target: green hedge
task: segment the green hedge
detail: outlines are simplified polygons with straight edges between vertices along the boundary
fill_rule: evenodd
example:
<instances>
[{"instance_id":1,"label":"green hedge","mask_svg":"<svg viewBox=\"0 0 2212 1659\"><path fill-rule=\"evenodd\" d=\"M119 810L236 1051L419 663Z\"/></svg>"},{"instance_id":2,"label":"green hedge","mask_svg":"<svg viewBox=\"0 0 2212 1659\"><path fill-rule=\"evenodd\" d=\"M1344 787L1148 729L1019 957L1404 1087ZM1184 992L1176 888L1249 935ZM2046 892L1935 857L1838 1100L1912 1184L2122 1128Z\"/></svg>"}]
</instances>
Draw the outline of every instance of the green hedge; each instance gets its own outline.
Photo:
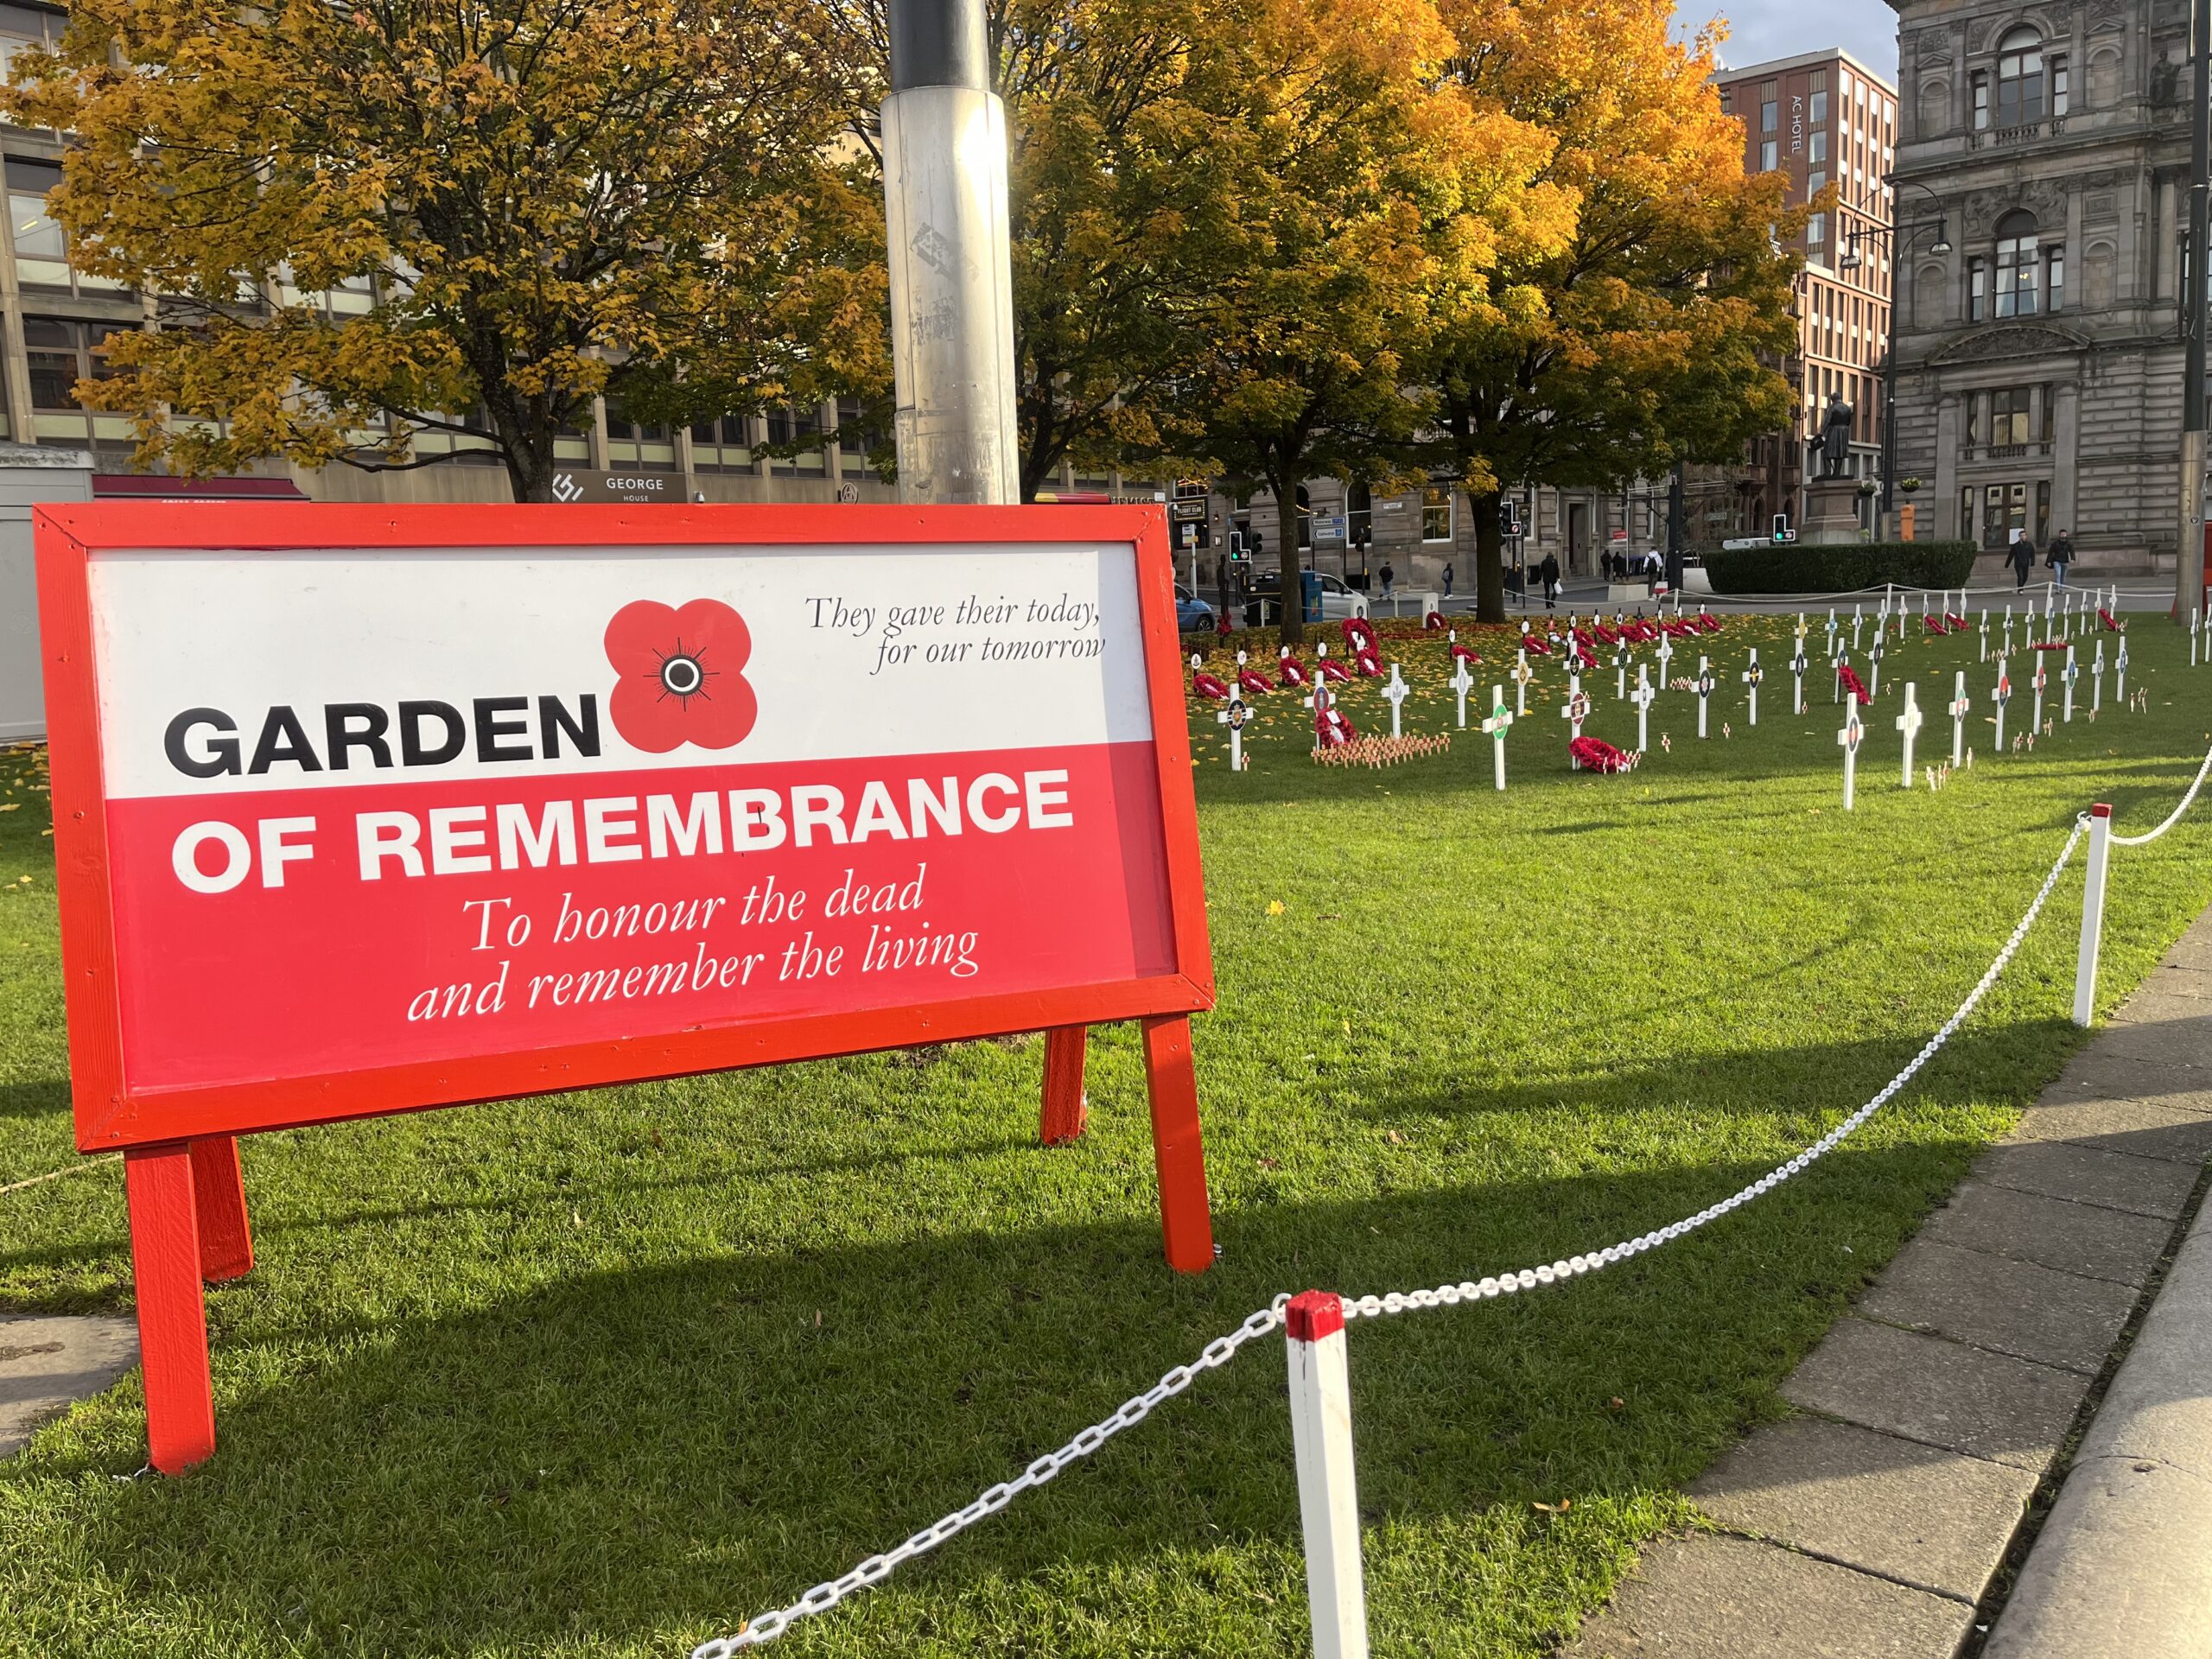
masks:
<instances>
[{"instance_id":1,"label":"green hedge","mask_svg":"<svg viewBox=\"0 0 2212 1659\"><path fill-rule=\"evenodd\" d=\"M1867 543L1817 546L1796 544L1709 552L1702 560L1716 593L1726 594L1840 593L1890 583L1933 588L1963 586L1970 575L1978 549L1968 541L1917 541L1908 543Z\"/></svg>"}]
</instances>

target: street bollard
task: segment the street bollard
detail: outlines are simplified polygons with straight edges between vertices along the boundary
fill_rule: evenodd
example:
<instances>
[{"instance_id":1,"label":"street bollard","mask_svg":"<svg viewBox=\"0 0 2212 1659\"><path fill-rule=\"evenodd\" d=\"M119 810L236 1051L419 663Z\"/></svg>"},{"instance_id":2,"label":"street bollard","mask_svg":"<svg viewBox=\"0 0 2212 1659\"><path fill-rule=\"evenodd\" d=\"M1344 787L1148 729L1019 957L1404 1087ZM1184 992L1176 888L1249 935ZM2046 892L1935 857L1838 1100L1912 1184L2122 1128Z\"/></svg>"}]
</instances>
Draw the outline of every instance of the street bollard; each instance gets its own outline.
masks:
<instances>
[{"instance_id":1,"label":"street bollard","mask_svg":"<svg viewBox=\"0 0 2212 1659\"><path fill-rule=\"evenodd\" d=\"M2091 810L2073 1017L2074 1023L2086 1028L2092 1025L2107 868L2112 810L2108 804L2096 804Z\"/></svg>"},{"instance_id":2,"label":"street bollard","mask_svg":"<svg viewBox=\"0 0 2212 1659\"><path fill-rule=\"evenodd\" d=\"M1293 1298L1285 1308L1290 1405L1315 1659L1367 1659L1368 1648L1344 1316L1339 1297L1311 1289Z\"/></svg>"}]
</instances>

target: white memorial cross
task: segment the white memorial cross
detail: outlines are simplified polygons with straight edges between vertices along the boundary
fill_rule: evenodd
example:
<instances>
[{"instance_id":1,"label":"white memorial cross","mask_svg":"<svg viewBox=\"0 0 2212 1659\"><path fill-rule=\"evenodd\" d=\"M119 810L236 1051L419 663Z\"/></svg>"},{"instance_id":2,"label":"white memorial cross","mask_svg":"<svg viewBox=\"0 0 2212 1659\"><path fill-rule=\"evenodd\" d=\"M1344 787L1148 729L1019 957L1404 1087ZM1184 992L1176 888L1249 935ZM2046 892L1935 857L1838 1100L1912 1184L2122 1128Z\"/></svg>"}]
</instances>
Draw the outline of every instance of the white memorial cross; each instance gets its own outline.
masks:
<instances>
[{"instance_id":1,"label":"white memorial cross","mask_svg":"<svg viewBox=\"0 0 2212 1659\"><path fill-rule=\"evenodd\" d=\"M1924 717L1916 704L1916 684L1909 682L1905 688L1903 710L1894 723L1904 737L1903 757L1903 786L1910 790L1913 780L1913 757L1917 734L1924 722Z\"/></svg>"},{"instance_id":2,"label":"white memorial cross","mask_svg":"<svg viewBox=\"0 0 2212 1659\"><path fill-rule=\"evenodd\" d=\"M2201 612L2192 607L2190 619L2190 667L2196 667L2198 663L2199 635Z\"/></svg>"},{"instance_id":3,"label":"white memorial cross","mask_svg":"<svg viewBox=\"0 0 2212 1659\"><path fill-rule=\"evenodd\" d=\"M1533 671L1529 668L1525 649L1516 650L1516 664L1510 677L1516 685L1516 714L1526 715L1525 696L1527 684L1533 679Z\"/></svg>"},{"instance_id":4,"label":"white memorial cross","mask_svg":"<svg viewBox=\"0 0 2212 1659\"><path fill-rule=\"evenodd\" d=\"M1659 685L1663 690L1669 683L1669 673L1671 658L1674 652L1670 637L1663 634L1656 653L1659 667Z\"/></svg>"},{"instance_id":5,"label":"white memorial cross","mask_svg":"<svg viewBox=\"0 0 2212 1659\"><path fill-rule=\"evenodd\" d=\"M1314 715L1314 733L1313 749L1317 754L1323 747L1323 732L1325 722L1324 717L1333 705L1334 698L1325 680L1317 675L1313 683L1310 694L1301 700L1303 706L1313 710Z\"/></svg>"},{"instance_id":6,"label":"white memorial cross","mask_svg":"<svg viewBox=\"0 0 2212 1659\"><path fill-rule=\"evenodd\" d=\"M2034 693L2034 703L2031 724L2031 734L2040 732L2043 722L2043 709L2044 695L2047 683L2047 675L2042 653L2037 653L2036 669L2031 683Z\"/></svg>"},{"instance_id":7,"label":"white memorial cross","mask_svg":"<svg viewBox=\"0 0 2212 1659\"><path fill-rule=\"evenodd\" d=\"M1638 731L1637 745L1639 753L1648 752L1648 711L1657 693L1648 678L1648 665L1638 664L1637 687L1628 698L1637 709Z\"/></svg>"},{"instance_id":8,"label":"white memorial cross","mask_svg":"<svg viewBox=\"0 0 2212 1659\"><path fill-rule=\"evenodd\" d=\"M1583 734L1582 728L1591 712L1591 701L1580 687L1580 675L1570 675L1569 694L1561 709L1561 717L1570 721L1571 741L1579 740ZM1580 761L1574 761L1574 767L1580 769Z\"/></svg>"},{"instance_id":9,"label":"white memorial cross","mask_svg":"<svg viewBox=\"0 0 2212 1659\"><path fill-rule=\"evenodd\" d=\"M1465 729L1467 724L1466 713L1467 694L1473 685L1465 658L1455 658L1455 671L1449 683L1457 698L1457 725L1461 729Z\"/></svg>"},{"instance_id":10,"label":"white memorial cross","mask_svg":"<svg viewBox=\"0 0 2212 1659\"><path fill-rule=\"evenodd\" d=\"M1859 714L1859 700L1855 691L1846 695L1847 709L1846 722L1836 739L1844 750L1844 810L1854 810L1856 754L1864 736L1865 728Z\"/></svg>"},{"instance_id":11,"label":"white memorial cross","mask_svg":"<svg viewBox=\"0 0 2212 1659\"><path fill-rule=\"evenodd\" d=\"M1382 691L1382 695L1389 700L1392 708L1391 734L1395 741L1401 737L1401 713L1402 702L1411 694L1410 687L1402 681L1397 664L1394 661L1391 665L1389 679Z\"/></svg>"},{"instance_id":12,"label":"white memorial cross","mask_svg":"<svg viewBox=\"0 0 2212 1659\"><path fill-rule=\"evenodd\" d=\"M1839 654L1831 665L1834 671L1832 674L1832 702L1840 702L1843 696L1843 679L1841 670L1848 664L1849 657L1847 652Z\"/></svg>"},{"instance_id":13,"label":"white memorial cross","mask_svg":"<svg viewBox=\"0 0 2212 1659\"><path fill-rule=\"evenodd\" d=\"M1972 706L1967 690L1964 670L1956 671L1955 681L1955 696L1945 710L1952 716L1954 729L1953 735L1952 766L1955 770L1963 765L1963 737L1966 718Z\"/></svg>"},{"instance_id":14,"label":"white memorial cross","mask_svg":"<svg viewBox=\"0 0 2212 1659\"><path fill-rule=\"evenodd\" d=\"M2008 602L2005 608L2002 653L2009 657L2013 648L2012 634L2014 621L2012 605Z\"/></svg>"},{"instance_id":15,"label":"white memorial cross","mask_svg":"<svg viewBox=\"0 0 2212 1659\"><path fill-rule=\"evenodd\" d=\"M2063 685L2062 723L2070 723L2073 711L2075 688L2081 672L2075 658L2075 648L2070 644L2067 648L2065 665L2061 677Z\"/></svg>"},{"instance_id":16,"label":"white memorial cross","mask_svg":"<svg viewBox=\"0 0 2212 1659\"><path fill-rule=\"evenodd\" d=\"M2097 640L2095 652L2090 670L2093 685L2092 715L2101 712L2102 680L2107 671L2103 643L2101 636Z\"/></svg>"},{"instance_id":17,"label":"white memorial cross","mask_svg":"<svg viewBox=\"0 0 2212 1659\"><path fill-rule=\"evenodd\" d=\"M1707 712L1710 695L1717 688L1717 682L1710 671L1709 658L1700 656L1698 677L1693 684L1699 698L1698 713L1698 736L1701 741L1707 737Z\"/></svg>"},{"instance_id":18,"label":"white memorial cross","mask_svg":"<svg viewBox=\"0 0 2212 1659\"><path fill-rule=\"evenodd\" d=\"M1860 606L1855 604L1853 625L1852 648L1854 652L1859 648L1861 630L1864 621Z\"/></svg>"},{"instance_id":19,"label":"white memorial cross","mask_svg":"<svg viewBox=\"0 0 2212 1659\"><path fill-rule=\"evenodd\" d=\"M1626 670L1631 658L1631 653L1628 645L1624 642L1617 645L1611 660L1617 673L1617 699L1624 700L1626 694Z\"/></svg>"},{"instance_id":20,"label":"white memorial cross","mask_svg":"<svg viewBox=\"0 0 2212 1659\"><path fill-rule=\"evenodd\" d=\"M2124 704L2126 701L2126 677L2129 664L2129 658L2126 636L2122 633L2118 647L2115 660L2116 683L2115 688L2116 699Z\"/></svg>"},{"instance_id":21,"label":"white memorial cross","mask_svg":"<svg viewBox=\"0 0 2212 1659\"><path fill-rule=\"evenodd\" d=\"M1838 647L1838 624L1834 607L1831 607L1827 621L1827 650L1832 664L1836 657Z\"/></svg>"},{"instance_id":22,"label":"white memorial cross","mask_svg":"<svg viewBox=\"0 0 2212 1659\"><path fill-rule=\"evenodd\" d=\"M1497 790L1503 791L1506 786L1506 736L1516 716L1505 706L1502 685L1494 685L1491 715L1481 722L1481 730L1493 737L1495 783Z\"/></svg>"},{"instance_id":23,"label":"white memorial cross","mask_svg":"<svg viewBox=\"0 0 2212 1659\"><path fill-rule=\"evenodd\" d=\"M1802 692L1802 680L1809 665L1805 652L1805 640L1801 635L1796 642L1795 653L1788 664L1794 677L1793 702L1793 714L1802 714L1807 708Z\"/></svg>"},{"instance_id":24,"label":"white memorial cross","mask_svg":"<svg viewBox=\"0 0 2212 1659\"><path fill-rule=\"evenodd\" d=\"M1986 663L1988 658L1990 626L1987 610L1985 607L1980 613L1980 662Z\"/></svg>"},{"instance_id":25,"label":"white memorial cross","mask_svg":"<svg viewBox=\"0 0 2212 1659\"><path fill-rule=\"evenodd\" d=\"M1999 753L2004 753L2005 728L2006 708L2012 692L2005 658L2000 657L1999 663L1999 675L1993 694L1993 702L1995 712L1996 749Z\"/></svg>"},{"instance_id":26,"label":"white memorial cross","mask_svg":"<svg viewBox=\"0 0 2212 1659\"><path fill-rule=\"evenodd\" d=\"M1230 743L1230 757L1232 770L1243 771L1244 765L1241 745L1241 732L1248 716L1248 707L1239 697L1233 697L1229 705L1217 713L1217 721L1229 727Z\"/></svg>"},{"instance_id":27,"label":"white memorial cross","mask_svg":"<svg viewBox=\"0 0 2212 1659\"><path fill-rule=\"evenodd\" d=\"M1750 653L1749 665L1741 677L1748 690L1749 714L1749 724L1755 728L1758 722L1758 691L1764 673L1758 664L1757 649L1753 648Z\"/></svg>"},{"instance_id":28,"label":"white memorial cross","mask_svg":"<svg viewBox=\"0 0 2212 1659\"><path fill-rule=\"evenodd\" d=\"M1871 671L1868 685L1869 701L1878 698L1881 663L1885 652L1884 643L1878 636L1867 653Z\"/></svg>"}]
</instances>

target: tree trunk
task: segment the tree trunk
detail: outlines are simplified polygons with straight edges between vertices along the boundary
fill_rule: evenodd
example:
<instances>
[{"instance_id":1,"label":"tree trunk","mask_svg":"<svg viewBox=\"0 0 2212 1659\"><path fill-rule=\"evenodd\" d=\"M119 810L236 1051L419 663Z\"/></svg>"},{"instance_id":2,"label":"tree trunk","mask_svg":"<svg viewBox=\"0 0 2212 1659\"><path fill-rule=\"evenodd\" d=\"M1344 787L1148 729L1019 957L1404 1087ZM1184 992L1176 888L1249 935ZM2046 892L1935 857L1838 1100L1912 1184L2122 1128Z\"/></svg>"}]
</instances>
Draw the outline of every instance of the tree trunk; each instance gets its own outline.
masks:
<instances>
[{"instance_id":1,"label":"tree trunk","mask_svg":"<svg viewBox=\"0 0 2212 1659\"><path fill-rule=\"evenodd\" d=\"M1294 472L1286 464L1283 479L1270 475L1269 482L1278 505L1278 541L1281 576L1280 640L1283 645L1301 646L1306 639L1303 610L1302 559L1298 539L1299 521Z\"/></svg>"},{"instance_id":2,"label":"tree trunk","mask_svg":"<svg viewBox=\"0 0 2212 1659\"><path fill-rule=\"evenodd\" d=\"M526 434L504 436L502 452L514 499L518 502L550 503L555 500L552 486L556 467L552 438L550 433L543 435Z\"/></svg>"},{"instance_id":3,"label":"tree trunk","mask_svg":"<svg viewBox=\"0 0 2212 1659\"><path fill-rule=\"evenodd\" d=\"M1466 493L1476 535L1476 616L1478 622L1500 623L1505 621L1503 569L1502 553L1502 491L1494 488L1484 494L1470 489Z\"/></svg>"}]
</instances>

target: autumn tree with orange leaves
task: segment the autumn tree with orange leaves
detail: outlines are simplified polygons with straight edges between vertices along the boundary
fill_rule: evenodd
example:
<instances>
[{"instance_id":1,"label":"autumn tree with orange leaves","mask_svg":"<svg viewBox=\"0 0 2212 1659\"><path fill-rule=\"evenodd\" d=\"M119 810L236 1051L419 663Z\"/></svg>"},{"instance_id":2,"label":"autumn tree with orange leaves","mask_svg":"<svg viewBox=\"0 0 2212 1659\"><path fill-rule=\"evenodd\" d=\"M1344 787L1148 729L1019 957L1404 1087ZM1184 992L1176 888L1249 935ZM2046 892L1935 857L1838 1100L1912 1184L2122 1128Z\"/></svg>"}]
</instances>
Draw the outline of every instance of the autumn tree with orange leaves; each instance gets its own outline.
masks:
<instances>
[{"instance_id":1,"label":"autumn tree with orange leaves","mask_svg":"<svg viewBox=\"0 0 2212 1659\"><path fill-rule=\"evenodd\" d=\"M1745 175L1742 127L1722 111L1712 79L1718 35L1708 30L1686 46L1670 40L1671 0L1439 0L1455 42L1448 79L1471 108L1527 124L1549 140L1535 181L1566 206L1572 232L1559 240L1508 238L1484 286L1464 289L1433 332L1417 377L1431 402L1430 462L1465 489L1476 531L1478 617L1502 621L1501 496L1509 485L1612 486L1688 461L1731 461L1752 435L1788 423L1793 394L1774 366L1796 344L1790 307L1796 260L1777 243L1797 226L1783 203L1781 175Z\"/></svg>"},{"instance_id":2,"label":"autumn tree with orange leaves","mask_svg":"<svg viewBox=\"0 0 2212 1659\"><path fill-rule=\"evenodd\" d=\"M467 433L500 455L517 499L550 499L556 433L587 422L593 397L631 384L709 386L734 410L883 382L880 201L835 147L846 106L817 0L75 0L58 51L18 54L1 107L18 124L73 135L48 211L67 229L78 267L158 296L161 328L113 338L110 376L79 384L82 401L135 417L138 462L202 473L270 456L382 470L432 464L415 442L426 431ZM369 302L336 315L315 296L343 284Z\"/></svg>"}]
</instances>

